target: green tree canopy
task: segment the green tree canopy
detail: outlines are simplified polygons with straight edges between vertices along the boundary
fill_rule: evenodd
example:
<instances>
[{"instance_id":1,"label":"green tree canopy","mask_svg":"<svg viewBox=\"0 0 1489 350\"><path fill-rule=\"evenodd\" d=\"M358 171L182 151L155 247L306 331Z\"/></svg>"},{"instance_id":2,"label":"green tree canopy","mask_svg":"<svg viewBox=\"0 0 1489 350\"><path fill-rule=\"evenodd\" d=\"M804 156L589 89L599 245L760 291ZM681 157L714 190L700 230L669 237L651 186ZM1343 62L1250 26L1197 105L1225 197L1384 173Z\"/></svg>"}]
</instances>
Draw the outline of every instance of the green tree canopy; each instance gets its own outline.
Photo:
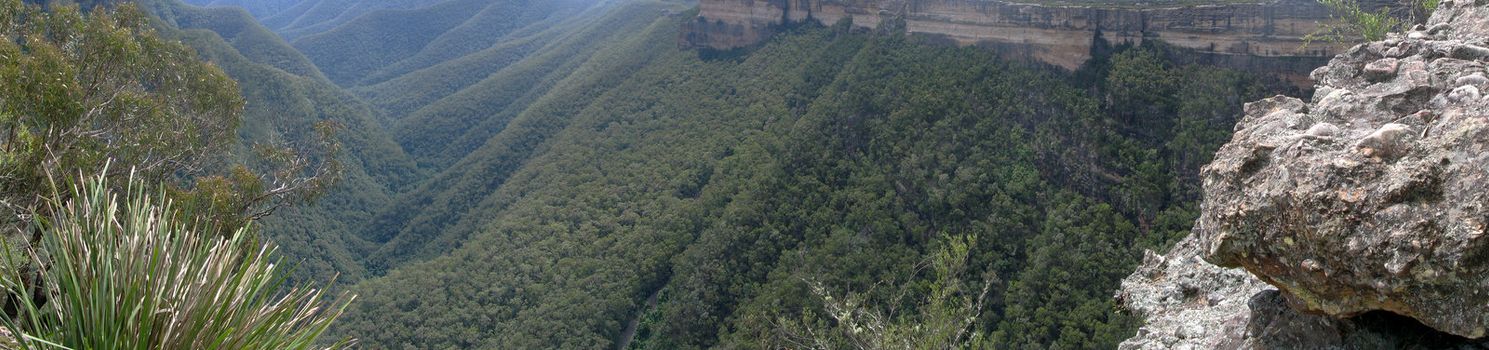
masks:
<instances>
[{"instance_id":1,"label":"green tree canopy","mask_svg":"<svg viewBox=\"0 0 1489 350\"><path fill-rule=\"evenodd\" d=\"M127 4L112 12L100 8L86 15L76 6L55 6L48 10L22 4L20 0L0 0L0 87L0 203L9 227L16 227L50 189L46 179L97 173L112 162L110 177L131 173L143 178L162 179L183 178L207 173L214 156L225 154L233 143L243 104L235 83L216 67L196 59L193 51L180 44L158 38L148 24L148 17Z\"/></svg>"},{"instance_id":2,"label":"green tree canopy","mask_svg":"<svg viewBox=\"0 0 1489 350\"><path fill-rule=\"evenodd\" d=\"M0 0L0 95L0 221L14 234L56 185L55 181L109 170L105 177L133 176L170 185L174 197L230 230L269 213L280 205L305 199L324 190L339 173L332 124L318 124L319 138L308 147L281 145L254 145L252 153L240 148L236 132L245 106L236 83L217 67L198 58L194 49L156 34L149 16L132 5L95 6L87 12L75 5L30 6L18 0ZM303 152L312 146L321 153Z\"/></svg>"}]
</instances>

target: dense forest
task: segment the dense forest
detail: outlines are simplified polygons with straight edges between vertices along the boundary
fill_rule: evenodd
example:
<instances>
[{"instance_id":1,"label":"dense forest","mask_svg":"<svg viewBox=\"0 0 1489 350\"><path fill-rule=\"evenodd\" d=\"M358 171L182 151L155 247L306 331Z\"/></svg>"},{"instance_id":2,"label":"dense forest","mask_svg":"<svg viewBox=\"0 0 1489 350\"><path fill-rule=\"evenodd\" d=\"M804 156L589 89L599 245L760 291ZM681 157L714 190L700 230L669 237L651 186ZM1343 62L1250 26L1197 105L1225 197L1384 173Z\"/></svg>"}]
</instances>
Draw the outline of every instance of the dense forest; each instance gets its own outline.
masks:
<instances>
[{"instance_id":1,"label":"dense forest","mask_svg":"<svg viewBox=\"0 0 1489 350\"><path fill-rule=\"evenodd\" d=\"M627 342L634 348L773 348L789 344L783 323L826 323L808 280L839 294L859 294L872 305L917 304L899 294L923 294L934 277L921 266L950 237L976 237L961 284L993 286L975 327L996 347L1107 348L1131 334L1136 324L1109 300L1117 281L1134 267L1143 248L1159 248L1184 234L1196 214L1194 174L1228 133L1242 102L1272 93L1259 78L1209 67L1175 65L1177 52L1159 46L1104 48L1105 58L1074 74L1004 61L990 51L934 46L894 32L852 32L845 28L798 28L760 47L736 52L687 52L673 44L687 5L637 1L592 11L584 22L541 29L393 79L365 79L437 56L395 48L323 48L307 37L293 44L313 58L322 51L369 60L356 49L404 54L388 61L359 63L335 80L386 112L392 135L430 176L397 196L357 232L379 247L360 258L367 280L349 288L363 296L336 330L382 348L600 348ZM358 35L337 28L324 35Z\"/></svg>"},{"instance_id":2,"label":"dense forest","mask_svg":"<svg viewBox=\"0 0 1489 350\"><path fill-rule=\"evenodd\" d=\"M951 47L903 33L903 23L887 22L874 31L843 24L793 27L755 47L727 52L678 48L679 29L695 15L696 3L667 0L586 1L466 0L190 0L139 0L165 38L182 41L237 82L245 104L236 155L250 163L255 142L312 150L326 124L334 125L337 152L317 160L335 165L340 179L311 202L281 208L259 222L262 232L296 262L295 281L328 282L360 297L330 331L333 338L354 337L366 348L620 348L649 349L802 347L803 329L843 333L837 297L908 323L945 306L940 297L972 301L970 331L956 339L994 348L1110 348L1136 331L1136 320L1116 307L1111 293L1141 259L1143 249L1162 249L1186 234L1197 214L1197 171L1227 138L1244 102L1279 93L1299 93L1268 77L1186 63L1185 52L1158 44L1098 43L1094 60L1075 72L1000 58L993 50ZM830 345L846 345L852 337L828 337Z\"/></svg>"}]
</instances>

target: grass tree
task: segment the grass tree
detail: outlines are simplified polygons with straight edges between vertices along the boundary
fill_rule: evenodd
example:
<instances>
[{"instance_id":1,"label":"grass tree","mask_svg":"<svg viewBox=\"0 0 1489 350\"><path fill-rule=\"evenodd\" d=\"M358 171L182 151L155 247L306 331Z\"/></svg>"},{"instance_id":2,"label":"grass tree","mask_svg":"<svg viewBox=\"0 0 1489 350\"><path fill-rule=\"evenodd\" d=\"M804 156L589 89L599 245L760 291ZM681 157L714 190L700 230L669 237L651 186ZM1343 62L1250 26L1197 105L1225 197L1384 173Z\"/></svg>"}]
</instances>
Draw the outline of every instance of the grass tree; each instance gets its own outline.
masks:
<instances>
[{"instance_id":1,"label":"grass tree","mask_svg":"<svg viewBox=\"0 0 1489 350\"><path fill-rule=\"evenodd\" d=\"M65 195L53 195L48 210L33 221L42 234L37 246L20 249L6 258L0 285L9 297L2 321L14 343L7 346L25 349L334 349L347 347L352 341L323 342L317 340L353 299L350 295L331 299L322 288L286 285L286 272L273 247L259 243L247 227L231 230L228 236L208 233L217 231L211 220L195 220L193 214L175 209L161 191L132 178L123 186L110 186L105 176L97 176L70 187Z\"/></svg>"}]
</instances>

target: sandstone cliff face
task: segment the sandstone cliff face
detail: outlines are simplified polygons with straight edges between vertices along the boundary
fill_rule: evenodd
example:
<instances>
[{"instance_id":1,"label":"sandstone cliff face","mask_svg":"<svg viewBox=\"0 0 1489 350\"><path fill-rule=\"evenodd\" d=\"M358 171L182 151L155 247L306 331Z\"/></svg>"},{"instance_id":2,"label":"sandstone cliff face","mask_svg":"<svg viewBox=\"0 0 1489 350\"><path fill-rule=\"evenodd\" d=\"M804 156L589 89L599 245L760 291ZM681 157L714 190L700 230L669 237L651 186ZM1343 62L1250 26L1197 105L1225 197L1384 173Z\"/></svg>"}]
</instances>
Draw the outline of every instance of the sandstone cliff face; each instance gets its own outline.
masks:
<instances>
[{"instance_id":1,"label":"sandstone cliff face","mask_svg":"<svg viewBox=\"0 0 1489 350\"><path fill-rule=\"evenodd\" d=\"M747 46L765 39L781 24L812 21L830 25L849 18L856 27L876 28L883 21L902 17L908 33L943 38L958 44L995 47L1010 57L1031 59L1073 69L1089 59L1093 38L1099 33L1110 42L1137 42L1156 39L1203 54L1219 56L1218 61L1237 62L1232 56L1291 59L1252 64L1252 68L1281 69L1304 72L1324 63L1344 47L1322 43L1305 44L1304 37L1316 30L1319 23L1329 19L1328 10L1312 0L1271 0L1248 4L1226 1L1211 5L1169 6L1060 6L1027 4L1001 0L701 0L699 17L685 27L681 40L684 45L717 49L728 49Z\"/></svg>"},{"instance_id":2,"label":"sandstone cliff face","mask_svg":"<svg viewBox=\"0 0 1489 350\"><path fill-rule=\"evenodd\" d=\"M1244 324L1250 330L1304 329L1275 344L1315 344L1335 348L1430 348L1471 344L1484 347L1489 335L1489 101L1481 91L1489 86L1489 0L1446 0L1427 25L1380 42L1358 45L1312 73L1318 89L1312 102L1281 96L1249 104L1234 137L1202 172L1205 198L1194 235L1164 258L1152 257L1125 282L1119 296L1127 307L1150 319L1147 327L1124 346L1130 348L1161 348L1183 343L1183 324L1224 324L1211 330ZM1246 344L1240 348L1287 348L1266 345L1267 334L1211 331L1194 334L1201 348L1219 344ZM1211 295L1220 302L1194 301L1192 295ZM1173 298L1166 288L1188 291ZM1398 330L1418 327L1404 338ZM1234 301L1251 298L1245 309ZM1248 279L1232 278L1244 269Z\"/></svg>"}]
</instances>

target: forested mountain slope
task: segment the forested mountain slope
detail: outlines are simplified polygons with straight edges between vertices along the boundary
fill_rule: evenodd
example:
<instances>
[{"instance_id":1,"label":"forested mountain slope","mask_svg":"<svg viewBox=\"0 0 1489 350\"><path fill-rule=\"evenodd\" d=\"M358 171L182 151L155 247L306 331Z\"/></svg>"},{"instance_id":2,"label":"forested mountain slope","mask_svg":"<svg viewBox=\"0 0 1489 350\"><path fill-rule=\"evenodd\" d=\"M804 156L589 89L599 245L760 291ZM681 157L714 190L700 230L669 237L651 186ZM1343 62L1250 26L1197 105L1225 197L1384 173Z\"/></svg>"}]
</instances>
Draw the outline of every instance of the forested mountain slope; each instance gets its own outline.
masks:
<instances>
[{"instance_id":1,"label":"forested mountain slope","mask_svg":"<svg viewBox=\"0 0 1489 350\"><path fill-rule=\"evenodd\" d=\"M680 27L693 17L686 2L634 0L612 2L456 0L358 5L356 0L310 0L294 3L242 1L279 36L249 22L248 11L166 6L156 10L198 48L242 82L252 117L267 130L328 118L346 123L348 178L318 205L284 211L265 225L319 279L340 271L361 298L336 330L374 348L777 348L798 340L782 329L792 324L830 325L808 282L842 293L854 292L872 305L917 306L896 296L926 294L933 277L921 267L953 237L975 237L965 284L993 286L975 328L999 348L1111 348L1135 330L1133 318L1117 311L1109 295L1138 261L1142 249L1164 246L1184 234L1194 219L1198 168L1228 136L1242 102L1280 91L1242 72L1175 64L1174 52L1162 46L1104 46L1092 63L1073 74L1008 63L989 50L940 46L907 37L891 23L873 32L846 25L798 27L746 51L702 52L677 48ZM295 28L324 28L304 36L282 22L296 16ZM335 7L339 14L310 16L309 9ZM245 138L274 138L275 133L245 131Z\"/></svg>"},{"instance_id":2,"label":"forested mountain slope","mask_svg":"<svg viewBox=\"0 0 1489 350\"><path fill-rule=\"evenodd\" d=\"M581 69L588 62L603 62L592 57L615 42L631 40L657 18L686 8L658 3L644 3L624 5L595 4L569 16L561 14L563 2L489 1L491 8L503 9L475 14L463 24L440 35L424 35L430 48L453 45L478 48L496 39L489 47L461 56L458 50L427 50L397 63L406 66L429 65L379 84L355 88L367 100L379 106L391 120L389 129L423 166L437 174L386 204L361 209L374 212L374 219L344 222L376 246L370 254L356 254L376 271L446 251L491 218L479 214L492 205L485 199L530 157L546 138L561 129L555 116L561 117L615 84L629 72L614 65ZM384 14L374 14L327 34L352 33L333 42L359 42L372 46L381 41L357 40L357 30L383 26ZM544 20L523 27L487 25L522 19L523 12ZM417 31L391 25L391 35L417 36ZM524 5L528 8L518 12L506 11L509 5ZM482 154L462 161L471 152ZM462 200L447 200L456 195Z\"/></svg>"},{"instance_id":3,"label":"forested mountain slope","mask_svg":"<svg viewBox=\"0 0 1489 350\"><path fill-rule=\"evenodd\" d=\"M322 67L333 81L345 86L375 83L468 54L511 39L507 35L526 35L602 2L571 0L542 1L514 0L373 1L350 0L245 1L241 0L191 0L196 5L212 7L241 7L247 9L267 26L284 37Z\"/></svg>"},{"instance_id":4,"label":"forested mountain slope","mask_svg":"<svg viewBox=\"0 0 1489 350\"><path fill-rule=\"evenodd\" d=\"M407 70L421 68L442 58L459 57L473 49L478 49L499 41L507 34L554 14L558 10L578 7L578 1L566 0L536 2L503 0L449 0L418 9L378 11L358 18L326 32L297 39L292 43L325 70L332 80L344 86L362 85L367 77L387 68ZM390 67L406 60L417 61L402 65L412 67Z\"/></svg>"},{"instance_id":5,"label":"forested mountain slope","mask_svg":"<svg viewBox=\"0 0 1489 350\"><path fill-rule=\"evenodd\" d=\"M192 0L184 2L190 4L205 7L236 7L241 8L247 11L253 16L261 18L268 17L278 14L304 2L303 0Z\"/></svg>"},{"instance_id":6,"label":"forested mountain slope","mask_svg":"<svg viewBox=\"0 0 1489 350\"><path fill-rule=\"evenodd\" d=\"M666 46L639 48L614 44L639 41L633 33L613 29L651 30L663 9L678 9L674 3L640 2L621 6L577 30L576 35L544 48L542 52L429 107L446 113L417 113L409 123L399 123L410 129L393 129L410 151L428 162L453 162L419 188L400 197L379 214L367 229L388 242L367 260L369 266L377 270L445 252L494 219L490 212L505 205L495 193L533 158L547 151L548 140L566 129L571 119L650 60L647 56L621 53L627 49L658 51Z\"/></svg>"},{"instance_id":7,"label":"forested mountain slope","mask_svg":"<svg viewBox=\"0 0 1489 350\"><path fill-rule=\"evenodd\" d=\"M208 7L240 7L246 9L266 27L291 39L326 31L371 12L387 9L407 9L430 5L431 1L421 0L188 0L191 4Z\"/></svg>"},{"instance_id":8,"label":"forested mountain slope","mask_svg":"<svg viewBox=\"0 0 1489 350\"><path fill-rule=\"evenodd\" d=\"M254 21L248 12L215 1L209 9L158 1L153 12L175 26L203 37L188 40L242 81L249 106L250 122L262 125L243 130L259 130L281 118L298 124L280 126L307 131L311 121L351 119L344 137L369 140L376 145L346 144L352 157L346 182L316 206L339 205L328 212L301 213L314 208L292 208L268 221L266 230L293 246L315 247L297 258L307 259L306 276L326 277L340 271L343 281L360 279L369 263L380 271L387 265L401 263L432 241L434 249L448 249L457 235L444 233L447 226L469 227L485 221L478 215L464 220L427 220L466 216L468 209L452 210L427 200L429 196L449 193L438 181L425 181L431 172L404 166L409 159L397 144L388 144L388 135L400 129L381 126L437 101L437 110L417 114L410 127L422 131L400 143L441 144L435 149L414 148L424 153L423 163L447 166L480 147L524 109L570 75L600 47L627 34L623 30L637 30L650 21L625 21L618 19L639 15L656 17L661 7L632 7L612 15L606 6L585 1L472 1L421 2L411 10L378 9L348 21L322 19L322 24L350 23L330 29L319 42L376 45L401 42L420 48L388 63L390 69L378 71L392 81L359 89L381 105L409 108L369 108L367 103L330 83L311 59ZM499 164L466 167L439 177L447 179L465 176L478 168L491 171L482 176L501 180L526 158L522 149L543 138L539 132L512 137L504 143L513 148ZM430 18L451 19L449 28L411 30L402 24L426 25ZM397 40L367 40L368 31L384 30ZM491 185L471 190L466 196L484 196L496 187ZM393 52L386 47L356 47L367 52ZM245 135L255 141L275 138L270 134ZM337 56L359 57L366 52L337 52ZM260 15L261 21L272 21L272 15ZM419 13L424 20L404 16ZM247 2L261 7L272 3ZM435 136L438 142L422 141Z\"/></svg>"},{"instance_id":9,"label":"forested mountain slope","mask_svg":"<svg viewBox=\"0 0 1489 350\"><path fill-rule=\"evenodd\" d=\"M340 126L337 135L343 150L340 156L344 171L341 184L312 205L282 209L261 224L268 237L281 245L288 256L301 261L297 274L303 278L326 280L339 273L351 280L361 277L363 268L352 257L366 254L372 247L350 223L366 221L370 211L389 201L389 196L417 180L419 173L410 160L379 124L376 111L324 79L312 63L274 34L259 25L243 10L232 8L203 9L172 0L144 1L152 13L169 25L163 28L167 36L179 39L198 50L203 58L220 66L238 82L247 103L240 132L244 147L239 153L255 152L249 146L258 143L300 147L314 141L314 124L321 121L333 121Z\"/></svg>"},{"instance_id":10,"label":"forested mountain slope","mask_svg":"<svg viewBox=\"0 0 1489 350\"><path fill-rule=\"evenodd\" d=\"M1116 311L1109 293L1138 260L1141 248L1161 246L1186 231L1194 215L1192 175L1227 133L1241 101L1267 91L1244 74L1203 67L1172 67L1162 47L1128 48L1075 76L1008 65L987 51L925 45L891 33L849 33L843 28L800 29L750 52L718 57L674 47L682 18L663 15L680 5L634 1L619 6L611 15L645 23L643 29L605 44L553 88L545 90L482 145L398 201L373 227L404 227L367 263L388 273L353 287L364 296L339 330L379 347L446 348L605 348L627 340L626 324L643 318L632 346L646 348L740 347L769 348L786 344L777 329L783 320L805 320L820 312L804 281L815 280L842 291L868 292L874 303L889 303L893 292L879 281L901 282L918 291L929 277L916 268L950 235L977 236L973 275L994 281L994 300L978 323L994 343L1007 347L1110 347L1133 331L1132 319ZM402 141L427 133L399 134Z\"/></svg>"},{"instance_id":11,"label":"forested mountain slope","mask_svg":"<svg viewBox=\"0 0 1489 350\"><path fill-rule=\"evenodd\" d=\"M585 61L596 49L641 29L630 17L610 15L614 5L611 1L444 0L423 2L411 9L378 9L344 22L325 20L334 25L326 31L292 41L294 46L335 83L346 86L382 111L406 148L415 151L421 164L438 170L452 163L479 146L522 109ZM655 17L657 13L640 14L637 7L623 7L632 16ZM209 3L215 6L233 3Z\"/></svg>"}]
</instances>

